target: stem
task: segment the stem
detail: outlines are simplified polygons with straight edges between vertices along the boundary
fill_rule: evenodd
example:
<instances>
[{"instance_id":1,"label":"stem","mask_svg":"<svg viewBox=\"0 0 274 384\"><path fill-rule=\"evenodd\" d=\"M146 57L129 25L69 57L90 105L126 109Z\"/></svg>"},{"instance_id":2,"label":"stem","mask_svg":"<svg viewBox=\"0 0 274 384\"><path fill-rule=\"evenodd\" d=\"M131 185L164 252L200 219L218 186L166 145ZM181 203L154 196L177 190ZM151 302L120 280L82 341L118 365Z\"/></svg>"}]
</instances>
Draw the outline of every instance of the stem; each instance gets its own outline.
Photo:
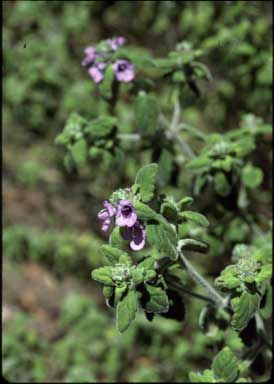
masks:
<instances>
[{"instance_id":1,"label":"stem","mask_svg":"<svg viewBox=\"0 0 274 384\"><path fill-rule=\"evenodd\" d=\"M182 123L176 127L181 130L189 131L190 132L195 135L195 136L203 141L206 141L206 135L203 133L198 129L188 124Z\"/></svg>"},{"instance_id":2,"label":"stem","mask_svg":"<svg viewBox=\"0 0 274 384\"><path fill-rule=\"evenodd\" d=\"M134 141L136 142L140 140L141 138L141 137L137 132L136 134L132 133L121 133L117 134L118 139L128 141Z\"/></svg>"},{"instance_id":3,"label":"stem","mask_svg":"<svg viewBox=\"0 0 274 384\"><path fill-rule=\"evenodd\" d=\"M215 303L212 299L206 296L190 291L184 287L180 284L178 284L173 281L167 278L167 281L170 283L171 287L175 288L179 293L183 292L191 296L196 298L207 302L214 305Z\"/></svg>"},{"instance_id":4,"label":"stem","mask_svg":"<svg viewBox=\"0 0 274 384\"><path fill-rule=\"evenodd\" d=\"M183 152L189 159L193 159L195 156L194 152L192 150L188 144L180 137L179 130L178 128L180 127L179 123L181 111L179 100L177 99L174 106L173 115L170 123L170 127L167 129L166 134L167 138L171 139L172 140L176 143L177 142L180 146Z\"/></svg>"},{"instance_id":5,"label":"stem","mask_svg":"<svg viewBox=\"0 0 274 384\"><path fill-rule=\"evenodd\" d=\"M210 297L212 301L214 301L217 306L221 308L226 308L228 305L228 298L224 298L205 280L191 264L186 258L183 254L181 250L178 250L180 257L184 264L190 275L207 293Z\"/></svg>"},{"instance_id":6,"label":"stem","mask_svg":"<svg viewBox=\"0 0 274 384\"><path fill-rule=\"evenodd\" d=\"M176 138L183 152L191 159L195 158L196 157L190 146L179 136L179 132L178 134L177 132L174 138Z\"/></svg>"},{"instance_id":7,"label":"stem","mask_svg":"<svg viewBox=\"0 0 274 384\"><path fill-rule=\"evenodd\" d=\"M170 126L170 131L176 131L179 123L181 111L180 104L177 98L174 107L173 114Z\"/></svg>"}]
</instances>

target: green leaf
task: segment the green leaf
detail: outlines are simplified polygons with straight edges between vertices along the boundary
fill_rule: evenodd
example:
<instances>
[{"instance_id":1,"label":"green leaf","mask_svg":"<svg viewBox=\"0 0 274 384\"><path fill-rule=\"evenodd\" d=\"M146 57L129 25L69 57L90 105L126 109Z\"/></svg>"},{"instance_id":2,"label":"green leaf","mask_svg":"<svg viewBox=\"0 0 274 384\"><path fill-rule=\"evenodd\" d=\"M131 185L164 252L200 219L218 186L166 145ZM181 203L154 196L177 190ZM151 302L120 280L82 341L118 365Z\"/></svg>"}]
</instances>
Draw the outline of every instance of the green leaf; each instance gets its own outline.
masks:
<instances>
[{"instance_id":1,"label":"green leaf","mask_svg":"<svg viewBox=\"0 0 274 384\"><path fill-rule=\"evenodd\" d=\"M262 266L260 271L255 279L256 283L260 285L261 284L265 281L271 279L273 271L272 270L272 264L267 264Z\"/></svg>"},{"instance_id":2,"label":"green leaf","mask_svg":"<svg viewBox=\"0 0 274 384\"><path fill-rule=\"evenodd\" d=\"M145 271L143 268L137 268L132 270L132 280L135 285L139 285L140 284L144 281Z\"/></svg>"},{"instance_id":3,"label":"green leaf","mask_svg":"<svg viewBox=\"0 0 274 384\"><path fill-rule=\"evenodd\" d=\"M180 210L184 210L187 206L191 205L193 201L193 198L188 196L187 196L183 198L178 202L178 204L177 205Z\"/></svg>"},{"instance_id":4,"label":"green leaf","mask_svg":"<svg viewBox=\"0 0 274 384\"><path fill-rule=\"evenodd\" d=\"M113 287L114 283L111 276L112 276L111 272L112 270L110 266L106 266L93 270L91 274L91 275L93 279L105 285L109 285Z\"/></svg>"},{"instance_id":5,"label":"green leaf","mask_svg":"<svg viewBox=\"0 0 274 384\"><path fill-rule=\"evenodd\" d=\"M132 322L135 318L137 309L137 296L135 291L133 290L129 290L128 292L118 304L117 307L117 313L116 311L117 319L117 327L118 329L121 333L126 331Z\"/></svg>"},{"instance_id":6,"label":"green leaf","mask_svg":"<svg viewBox=\"0 0 274 384\"><path fill-rule=\"evenodd\" d=\"M213 372L215 379L220 379L225 382L233 382L238 378L239 372L237 359L236 357L230 349L231 348L225 347L217 355L214 359L212 365Z\"/></svg>"},{"instance_id":7,"label":"green leaf","mask_svg":"<svg viewBox=\"0 0 274 384\"><path fill-rule=\"evenodd\" d=\"M108 66L105 71L103 81L100 83L99 88L101 93L103 97L107 99L111 99L112 97L112 86L114 78L114 75L112 65L108 65Z\"/></svg>"},{"instance_id":8,"label":"green leaf","mask_svg":"<svg viewBox=\"0 0 274 384\"><path fill-rule=\"evenodd\" d=\"M261 169L252 165L248 164L243 168L242 175L242 181L244 185L250 188L255 188L259 186L262 183L263 179L263 173Z\"/></svg>"},{"instance_id":9,"label":"green leaf","mask_svg":"<svg viewBox=\"0 0 274 384\"><path fill-rule=\"evenodd\" d=\"M120 262L120 258L123 257L129 257L126 253L117 248L114 247L110 245L102 245L101 249L102 249L104 255L111 264L115 264Z\"/></svg>"},{"instance_id":10,"label":"green leaf","mask_svg":"<svg viewBox=\"0 0 274 384\"><path fill-rule=\"evenodd\" d=\"M151 163L141 168L136 175L135 184L139 184L140 188L141 201L145 202L149 202L153 197L154 193L156 176L158 168L158 165L155 163Z\"/></svg>"},{"instance_id":11,"label":"green leaf","mask_svg":"<svg viewBox=\"0 0 274 384\"><path fill-rule=\"evenodd\" d=\"M105 299L108 299L106 300L110 299L113 294L114 290L115 289L111 286L104 286L103 288L103 292Z\"/></svg>"},{"instance_id":12,"label":"green leaf","mask_svg":"<svg viewBox=\"0 0 274 384\"><path fill-rule=\"evenodd\" d=\"M111 233L109 240L111 246L116 248L120 248L126 244L127 244L127 240L126 242L122 237L120 233L120 227L115 227Z\"/></svg>"},{"instance_id":13,"label":"green leaf","mask_svg":"<svg viewBox=\"0 0 274 384\"><path fill-rule=\"evenodd\" d=\"M192 221L202 226L208 226L209 224L209 223L206 217L203 215L199 213L191 211L184 211L180 213L180 217L181 217L184 219Z\"/></svg>"},{"instance_id":14,"label":"green leaf","mask_svg":"<svg viewBox=\"0 0 274 384\"><path fill-rule=\"evenodd\" d=\"M117 287L115 287L115 296L114 305L117 306L118 302L121 301L121 300L123 296L127 290L128 288L127 284L124 284L124 285Z\"/></svg>"},{"instance_id":15,"label":"green leaf","mask_svg":"<svg viewBox=\"0 0 274 384\"><path fill-rule=\"evenodd\" d=\"M182 250L198 252L204 253L207 252L208 248L207 244L201 242L193 239L181 239L183 240L179 240L178 245Z\"/></svg>"},{"instance_id":16,"label":"green leaf","mask_svg":"<svg viewBox=\"0 0 274 384\"><path fill-rule=\"evenodd\" d=\"M186 164L186 167L190 169L198 169L207 168L211 166L213 162L212 158L211 160L207 155L201 155L200 157L196 157L196 158L190 161Z\"/></svg>"},{"instance_id":17,"label":"green leaf","mask_svg":"<svg viewBox=\"0 0 274 384\"><path fill-rule=\"evenodd\" d=\"M87 157L87 145L85 140L83 139L81 139L76 142L76 143L69 146L70 151L74 160L77 165L77 167L81 167L81 166L85 165Z\"/></svg>"},{"instance_id":18,"label":"green leaf","mask_svg":"<svg viewBox=\"0 0 274 384\"><path fill-rule=\"evenodd\" d=\"M148 257L147 257L142 261L138 264L137 269L142 268L144 268L146 270L154 269L154 266L156 261L155 257L151 256L150 256Z\"/></svg>"},{"instance_id":19,"label":"green leaf","mask_svg":"<svg viewBox=\"0 0 274 384\"><path fill-rule=\"evenodd\" d=\"M151 95L147 95L142 93L138 95L135 101L134 110L136 124L142 135L153 135L157 131L158 125L158 119L160 111L159 105L157 100L155 96Z\"/></svg>"},{"instance_id":20,"label":"green leaf","mask_svg":"<svg viewBox=\"0 0 274 384\"><path fill-rule=\"evenodd\" d=\"M250 231L250 229L248 225L244 220L239 217L234 218L236 219L231 220L229 224L225 234L225 238L229 239L230 241L239 242L243 242L247 237Z\"/></svg>"},{"instance_id":21,"label":"green leaf","mask_svg":"<svg viewBox=\"0 0 274 384\"><path fill-rule=\"evenodd\" d=\"M87 125L84 130L84 132L93 138L97 138L104 137L111 134L117 124L117 118L112 116L101 116L96 119L89 121Z\"/></svg>"},{"instance_id":22,"label":"green leaf","mask_svg":"<svg viewBox=\"0 0 274 384\"><path fill-rule=\"evenodd\" d=\"M178 217L178 212L179 214L178 208L176 203L171 197L166 197L161 205L160 212L167 220L168 220L172 221L177 219Z\"/></svg>"},{"instance_id":23,"label":"green leaf","mask_svg":"<svg viewBox=\"0 0 274 384\"><path fill-rule=\"evenodd\" d=\"M177 258L177 252L176 248L177 244L177 235L173 228L172 228L170 224L165 224L163 222L159 223L146 223L146 230L147 238L150 244L156 247L160 252L164 254L168 257L174 260Z\"/></svg>"},{"instance_id":24,"label":"green leaf","mask_svg":"<svg viewBox=\"0 0 274 384\"><path fill-rule=\"evenodd\" d=\"M258 309L260 301L260 297L257 293L253 294L247 293L249 292L244 291L239 298L237 297L231 300L232 308L233 306L234 314L232 320L232 326L236 331L240 331L244 329L247 325Z\"/></svg>"},{"instance_id":25,"label":"green leaf","mask_svg":"<svg viewBox=\"0 0 274 384\"><path fill-rule=\"evenodd\" d=\"M193 191L195 196L199 195L204 187L205 187L209 179L208 175L206 174L201 174L196 177L194 181L194 189Z\"/></svg>"},{"instance_id":26,"label":"green leaf","mask_svg":"<svg viewBox=\"0 0 274 384\"><path fill-rule=\"evenodd\" d=\"M222 271L219 277L215 280L217 285L230 289L237 288L239 285L240 287L241 282L238 276L238 270L237 266L233 265L229 265Z\"/></svg>"},{"instance_id":27,"label":"green leaf","mask_svg":"<svg viewBox=\"0 0 274 384\"><path fill-rule=\"evenodd\" d=\"M231 190L231 187L224 173L222 172L217 172L214 177L214 185L216 193L222 196L226 196L230 194Z\"/></svg>"},{"instance_id":28,"label":"green leaf","mask_svg":"<svg viewBox=\"0 0 274 384\"><path fill-rule=\"evenodd\" d=\"M196 372L190 372L189 375L190 382L197 383L212 383L216 382L216 381L213 375L213 371L208 369L207 369L202 372L194 373Z\"/></svg>"},{"instance_id":29,"label":"green leaf","mask_svg":"<svg viewBox=\"0 0 274 384\"><path fill-rule=\"evenodd\" d=\"M136 201L134 204L134 206L136 210L138 218L142 219L143 220L156 220L158 216L158 215L155 211L145 204L141 203L140 201Z\"/></svg>"},{"instance_id":30,"label":"green leaf","mask_svg":"<svg viewBox=\"0 0 274 384\"><path fill-rule=\"evenodd\" d=\"M81 116L78 113L74 112L70 114L68 118L65 126L63 132L56 137L55 142L57 144L61 144L66 145L75 141L76 141L80 140L83 136L83 128L87 122L86 119Z\"/></svg>"},{"instance_id":31,"label":"green leaf","mask_svg":"<svg viewBox=\"0 0 274 384\"><path fill-rule=\"evenodd\" d=\"M148 312L159 313L163 313L168 311L169 307L169 302L168 297L166 293L163 289L159 287L155 287L147 284L146 286L147 292L148 292L150 297L149 298L148 302L146 304L146 311Z\"/></svg>"},{"instance_id":32,"label":"green leaf","mask_svg":"<svg viewBox=\"0 0 274 384\"><path fill-rule=\"evenodd\" d=\"M157 180L160 186L162 187L169 183L174 167L174 165L173 156L171 152L164 148L161 152L160 156L158 160L159 169L158 176Z\"/></svg>"}]
</instances>

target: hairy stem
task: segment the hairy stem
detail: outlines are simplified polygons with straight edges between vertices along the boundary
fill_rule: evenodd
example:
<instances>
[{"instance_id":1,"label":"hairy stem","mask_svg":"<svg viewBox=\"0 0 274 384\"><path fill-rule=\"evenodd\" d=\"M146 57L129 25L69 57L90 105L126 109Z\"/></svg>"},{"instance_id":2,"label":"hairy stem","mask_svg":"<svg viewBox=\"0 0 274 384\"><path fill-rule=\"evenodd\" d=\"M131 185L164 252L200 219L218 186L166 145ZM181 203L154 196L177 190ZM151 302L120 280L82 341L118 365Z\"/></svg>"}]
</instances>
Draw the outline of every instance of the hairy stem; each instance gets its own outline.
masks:
<instances>
[{"instance_id":1,"label":"hairy stem","mask_svg":"<svg viewBox=\"0 0 274 384\"><path fill-rule=\"evenodd\" d=\"M191 296L196 298L207 302L213 305L216 303L209 297L193 292L182 286L182 285L175 282L168 278L167 279L167 280L172 288L176 289L179 293L185 293Z\"/></svg>"},{"instance_id":2,"label":"hairy stem","mask_svg":"<svg viewBox=\"0 0 274 384\"><path fill-rule=\"evenodd\" d=\"M126 141L133 141L135 142L140 141L141 137L138 133L120 133L118 134L117 135L118 139Z\"/></svg>"},{"instance_id":3,"label":"hairy stem","mask_svg":"<svg viewBox=\"0 0 274 384\"><path fill-rule=\"evenodd\" d=\"M189 274L193 279L196 282L205 290L211 299L213 301L214 301L217 306L221 308L226 308L228 305L228 298L223 297L207 282L191 264L186 258L180 249L179 251L179 255L182 261L189 273Z\"/></svg>"},{"instance_id":4,"label":"hairy stem","mask_svg":"<svg viewBox=\"0 0 274 384\"><path fill-rule=\"evenodd\" d=\"M195 155L190 146L181 138L179 130L180 124L179 124L181 112L181 109L180 104L178 99L177 99L174 106L173 114L170 124L169 122L169 127L166 131L166 134L167 138L172 140L179 145L182 151L189 159L194 159Z\"/></svg>"}]
</instances>

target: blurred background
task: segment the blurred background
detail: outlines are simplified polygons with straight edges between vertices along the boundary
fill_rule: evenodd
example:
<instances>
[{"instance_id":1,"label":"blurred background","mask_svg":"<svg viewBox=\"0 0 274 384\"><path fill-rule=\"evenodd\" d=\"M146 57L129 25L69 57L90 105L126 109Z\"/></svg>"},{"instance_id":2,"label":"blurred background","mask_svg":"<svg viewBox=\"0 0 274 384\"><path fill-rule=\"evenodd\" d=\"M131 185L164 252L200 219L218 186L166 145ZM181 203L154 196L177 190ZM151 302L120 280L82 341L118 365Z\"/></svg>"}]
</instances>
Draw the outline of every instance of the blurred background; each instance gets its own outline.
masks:
<instances>
[{"instance_id":1,"label":"blurred background","mask_svg":"<svg viewBox=\"0 0 274 384\"><path fill-rule=\"evenodd\" d=\"M150 53L164 57L179 41L186 40L191 42L195 48L205 49L207 53L202 60L211 70L214 81L207 85L201 98L195 104L191 98L184 108L184 120L207 132L225 132L238 127L242 113L253 113L268 122L272 121L272 24L272 2L266 1L68 1L3 1L3 34L3 156L3 310L3 374L10 382L143 382L187 381L189 370L201 370L208 367L213 356L218 350L219 337L223 337L234 350L241 349L241 340L232 330L221 336L216 332L209 336L200 332L196 322L202 303L189 301L184 324L158 316L150 323L140 314L131 328L122 336L115 331L115 314L106 307L100 285L90 279L90 271L103 264L99 247L106 240L101 233L97 215L103 201L116 187L130 185L137 169L146 162L146 158L128 159L121 171L114 172L95 166L86 180L67 173L63 163L64 150L53 143L54 139L62 130L69 114L75 111L88 118L94 118L107 111L106 102L99 97L95 86L81 65L84 47L113 36L125 36L130 44L145 48ZM261 164L267 176L264 182L265 191L271 187L267 154ZM264 214L270 216L270 191L264 194ZM125 94L119 105L120 114L127 110L129 101ZM211 258L206 265L207 271L216 272L216 262Z\"/></svg>"}]
</instances>

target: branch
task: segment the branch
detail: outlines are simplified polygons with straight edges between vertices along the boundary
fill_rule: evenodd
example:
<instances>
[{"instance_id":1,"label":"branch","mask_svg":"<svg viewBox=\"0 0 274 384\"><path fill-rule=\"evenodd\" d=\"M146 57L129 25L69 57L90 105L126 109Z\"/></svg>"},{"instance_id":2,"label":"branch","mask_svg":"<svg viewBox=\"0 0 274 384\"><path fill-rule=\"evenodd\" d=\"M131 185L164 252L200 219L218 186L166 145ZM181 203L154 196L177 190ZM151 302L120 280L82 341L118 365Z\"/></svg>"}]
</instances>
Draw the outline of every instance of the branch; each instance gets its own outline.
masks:
<instances>
[{"instance_id":1,"label":"branch","mask_svg":"<svg viewBox=\"0 0 274 384\"><path fill-rule=\"evenodd\" d=\"M221 308L225 308L228 307L228 303L229 299L228 297L224 298L207 282L191 264L186 258L180 249L178 249L179 255L182 261L189 273L189 274L193 279L196 282L205 290L211 299L213 301L214 301L217 306Z\"/></svg>"}]
</instances>

